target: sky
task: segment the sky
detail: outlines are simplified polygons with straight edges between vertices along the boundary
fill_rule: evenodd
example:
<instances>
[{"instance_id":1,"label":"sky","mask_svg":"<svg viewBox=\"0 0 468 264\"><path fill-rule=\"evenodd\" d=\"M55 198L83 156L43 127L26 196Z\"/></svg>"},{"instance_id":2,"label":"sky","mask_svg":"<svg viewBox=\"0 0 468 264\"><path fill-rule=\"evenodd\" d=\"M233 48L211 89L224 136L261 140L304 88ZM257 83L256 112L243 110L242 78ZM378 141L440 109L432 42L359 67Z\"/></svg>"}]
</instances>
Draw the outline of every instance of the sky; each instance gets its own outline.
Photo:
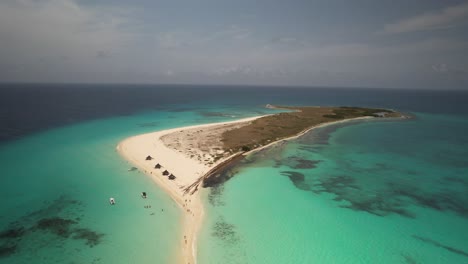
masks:
<instances>
[{"instance_id":1,"label":"sky","mask_svg":"<svg viewBox=\"0 0 468 264\"><path fill-rule=\"evenodd\" d=\"M0 82L133 83L264 85L440 89L468 89L468 1L443 0L289 0L229 0L131 0L0 0Z\"/></svg>"}]
</instances>

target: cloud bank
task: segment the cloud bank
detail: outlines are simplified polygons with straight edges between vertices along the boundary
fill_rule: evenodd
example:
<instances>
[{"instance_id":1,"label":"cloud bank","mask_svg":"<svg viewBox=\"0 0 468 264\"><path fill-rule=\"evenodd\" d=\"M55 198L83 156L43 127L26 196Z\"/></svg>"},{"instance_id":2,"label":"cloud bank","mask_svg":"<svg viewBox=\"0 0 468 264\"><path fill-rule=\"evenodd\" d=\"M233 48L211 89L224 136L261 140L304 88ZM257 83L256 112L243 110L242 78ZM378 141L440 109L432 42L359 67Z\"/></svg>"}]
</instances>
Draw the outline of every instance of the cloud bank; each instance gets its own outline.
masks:
<instances>
[{"instance_id":1,"label":"cloud bank","mask_svg":"<svg viewBox=\"0 0 468 264\"><path fill-rule=\"evenodd\" d=\"M421 31L440 29L448 28L457 26L457 23L462 21L466 22L468 15L468 3L464 3L458 5L447 7L441 10L435 12L431 12L422 14L412 17L403 19L392 23L386 24L384 27L383 33L391 34L406 33Z\"/></svg>"},{"instance_id":2,"label":"cloud bank","mask_svg":"<svg viewBox=\"0 0 468 264\"><path fill-rule=\"evenodd\" d=\"M416 10L411 18L397 14L374 25L371 17L365 12L359 15L344 13L350 23L344 23L338 18L323 22L318 17L332 15L350 4L325 12L310 4L288 3L273 17L263 10L272 6L252 7L250 1L240 0L238 4L246 7L236 15L229 13L217 14L203 8L193 11L202 3L188 3L183 7L171 1L149 1L140 6L133 2L101 1L97 2L70 0L0 0L0 82L83 82L229 84L391 87L433 87L450 85L458 87L467 87L468 79L462 74L450 81L444 71L459 73L468 68L467 39L461 32L468 16L468 3L444 8L433 12L421 14ZM431 29L449 27L459 30L456 34L438 34L444 31ZM220 7L235 13L231 6L221 2L214 4L213 10ZM185 9L184 17L176 16ZM374 34L379 28L384 34ZM297 8L286 13L283 9ZM300 19L305 25L298 24L296 19Z\"/></svg>"}]
</instances>

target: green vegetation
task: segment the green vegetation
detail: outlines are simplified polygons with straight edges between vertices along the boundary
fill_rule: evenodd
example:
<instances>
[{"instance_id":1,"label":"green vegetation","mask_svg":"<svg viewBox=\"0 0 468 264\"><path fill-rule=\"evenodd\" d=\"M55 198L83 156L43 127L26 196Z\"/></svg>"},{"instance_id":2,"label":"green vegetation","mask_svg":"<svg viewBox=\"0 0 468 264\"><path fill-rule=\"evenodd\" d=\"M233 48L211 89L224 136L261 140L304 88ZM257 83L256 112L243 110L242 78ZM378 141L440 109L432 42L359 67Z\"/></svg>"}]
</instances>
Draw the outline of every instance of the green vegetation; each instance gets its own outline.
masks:
<instances>
[{"instance_id":1,"label":"green vegetation","mask_svg":"<svg viewBox=\"0 0 468 264\"><path fill-rule=\"evenodd\" d=\"M241 149L242 151L246 152L251 150L251 148L247 146L242 146Z\"/></svg>"},{"instance_id":2,"label":"green vegetation","mask_svg":"<svg viewBox=\"0 0 468 264\"><path fill-rule=\"evenodd\" d=\"M333 108L333 114L327 114L323 117L337 119L342 119L358 117L366 116L379 117L376 113L384 113L389 116L395 113L392 110L382 109L362 108L358 107L341 107L337 108Z\"/></svg>"},{"instance_id":3,"label":"green vegetation","mask_svg":"<svg viewBox=\"0 0 468 264\"><path fill-rule=\"evenodd\" d=\"M374 117L378 116L377 113L386 113L384 117L398 117L402 115L391 110L367 108L353 107L277 107L288 110L296 110L292 112L281 113L257 119L250 124L240 128L224 132L222 136L222 140L224 144L224 150L231 150L245 152L281 139L293 136L314 126L329 122L353 118L369 116Z\"/></svg>"}]
</instances>

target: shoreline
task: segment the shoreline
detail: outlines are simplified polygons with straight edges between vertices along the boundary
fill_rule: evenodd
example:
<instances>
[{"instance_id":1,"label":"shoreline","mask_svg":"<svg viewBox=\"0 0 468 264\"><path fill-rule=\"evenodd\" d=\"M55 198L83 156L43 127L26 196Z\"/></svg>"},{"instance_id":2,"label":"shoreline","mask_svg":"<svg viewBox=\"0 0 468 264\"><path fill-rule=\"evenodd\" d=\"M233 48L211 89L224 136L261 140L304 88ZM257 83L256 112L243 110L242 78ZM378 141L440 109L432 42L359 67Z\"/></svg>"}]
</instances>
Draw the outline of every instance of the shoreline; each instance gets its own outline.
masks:
<instances>
[{"instance_id":1,"label":"shoreline","mask_svg":"<svg viewBox=\"0 0 468 264\"><path fill-rule=\"evenodd\" d=\"M266 145L258 147L252 150L242 153L238 153L231 156L223 161L213 168L205 175L207 179L211 176L216 174L217 172L221 171L230 166L232 162L237 162L238 160L273 146L279 143L288 141L296 139L306 134L315 129L337 124L344 123L352 121L376 120L376 117L365 116L367 117L361 117L351 118L343 120L333 121L319 124L306 129L302 131L295 135L277 140L270 143Z\"/></svg>"},{"instance_id":2,"label":"shoreline","mask_svg":"<svg viewBox=\"0 0 468 264\"><path fill-rule=\"evenodd\" d=\"M247 152L242 155L247 156L249 155L267 148L272 146L280 142L285 141L289 141L298 138L311 131L314 129L325 127L331 125L333 125L347 122L351 121L368 120L375 120L375 117L365 116L367 117L360 117L352 118L341 120L328 122L319 124L306 129L302 131L295 135L274 141L266 145L257 148Z\"/></svg>"},{"instance_id":3,"label":"shoreline","mask_svg":"<svg viewBox=\"0 0 468 264\"><path fill-rule=\"evenodd\" d=\"M201 199L200 191L186 192L185 189L196 181L202 180L206 173L229 158L221 159L211 166L207 166L187 157L182 153L167 147L161 139L162 137L173 133L191 129L198 129L210 127L215 127L232 124L249 122L268 115L252 117L231 121L205 124L174 128L147 133L130 137L120 141L116 148L119 154L126 160L136 167L143 173L150 177L157 185L163 189L179 207L183 211L182 222L182 231L181 244L182 251L179 255L177 263L193 264L197 262L196 258L197 244L197 235L201 227L204 215L204 208ZM165 169L177 176L175 180L171 180L161 174ZM155 158L149 161L144 158L149 155ZM154 166L158 163L163 167L155 170Z\"/></svg>"},{"instance_id":4,"label":"shoreline","mask_svg":"<svg viewBox=\"0 0 468 264\"><path fill-rule=\"evenodd\" d=\"M351 118L318 124L303 130L297 134L292 136L276 140L268 144L246 152L238 152L223 158L209 165L198 162L193 158L187 156L183 151L169 148L163 141L162 137L179 132L180 133L189 130L205 128L218 128L229 124L246 123L269 115L262 115L238 120L181 127L152 132L127 138L117 144L117 150L121 156L147 175L163 189L180 208L184 213L182 219L182 232L181 245L182 251L179 255L178 259L178 263L188 263L193 264L197 262L197 235L203 222L204 214L204 209L200 194L199 187L202 188L202 184L205 177L209 177L211 172L219 167L229 166L235 156L246 156L272 146L280 142L287 141L298 138L314 129L336 124L352 121L367 120L376 120L377 118L368 116ZM161 174L165 169L177 176L175 180L170 180ZM162 165L162 169L155 169L154 166L157 162ZM144 159L148 154L155 158L150 161Z\"/></svg>"}]
</instances>

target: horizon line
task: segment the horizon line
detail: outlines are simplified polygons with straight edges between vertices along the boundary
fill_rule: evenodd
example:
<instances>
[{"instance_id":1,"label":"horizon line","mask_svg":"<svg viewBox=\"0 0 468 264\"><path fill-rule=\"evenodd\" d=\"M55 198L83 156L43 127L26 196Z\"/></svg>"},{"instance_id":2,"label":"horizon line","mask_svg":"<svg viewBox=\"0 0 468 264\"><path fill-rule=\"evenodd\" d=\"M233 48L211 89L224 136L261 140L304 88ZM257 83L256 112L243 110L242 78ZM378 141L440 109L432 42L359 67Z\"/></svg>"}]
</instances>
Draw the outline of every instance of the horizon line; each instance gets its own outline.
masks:
<instances>
[{"instance_id":1,"label":"horizon line","mask_svg":"<svg viewBox=\"0 0 468 264\"><path fill-rule=\"evenodd\" d=\"M281 88L312 88L358 89L385 90L409 90L444 91L468 91L468 90L461 88L422 88L408 87L404 88L400 87L382 87L360 86L346 86L308 85L304 85L270 84L215 84L207 84L199 83L201 84L191 83L159 83L117 82L28 82L30 81L22 82L18 82L14 81L8 82L4 82L0 81L0 85L104 85L124 85L147 86L208 86L213 87L213 86L236 87L248 87Z\"/></svg>"}]
</instances>

